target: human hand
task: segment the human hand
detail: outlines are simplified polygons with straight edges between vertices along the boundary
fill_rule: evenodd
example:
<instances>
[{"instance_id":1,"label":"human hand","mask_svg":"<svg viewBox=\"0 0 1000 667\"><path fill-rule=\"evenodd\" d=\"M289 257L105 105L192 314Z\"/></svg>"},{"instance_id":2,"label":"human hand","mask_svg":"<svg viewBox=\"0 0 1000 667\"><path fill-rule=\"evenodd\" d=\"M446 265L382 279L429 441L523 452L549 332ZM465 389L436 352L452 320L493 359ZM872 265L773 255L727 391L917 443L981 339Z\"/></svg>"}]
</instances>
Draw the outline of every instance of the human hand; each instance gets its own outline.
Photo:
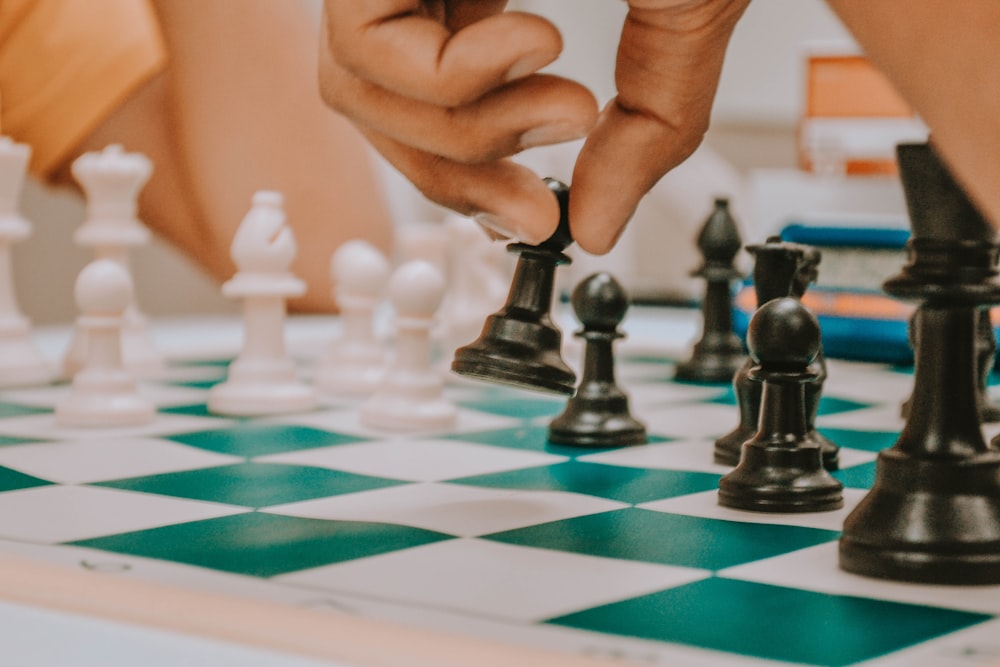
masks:
<instances>
[{"instance_id":1,"label":"human hand","mask_svg":"<svg viewBox=\"0 0 1000 667\"><path fill-rule=\"evenodd\" d=\"M600 254L613 246L642 196L670 169L692 153L705 132L726 46L734 25L750 0L632 0L619 48L617 71L618 97L606 107L596 125L596 104L591 93L575 82L535 73L558 57L562 39L554 26L537 16L503 11L503 0L383 0L361 4L353 0L326 0L320 83L325 102L357 123L375 147L430 199L475 218L497 236L508 236L538 244L553 232L559 219L556 203L536 175L506 158L525 148L578 138L594 127L583 148L574 173L570 212L574 237L583 249Z\"/></svg>"},{"instance_id":2,"label":"human hand","mask_svg":"<svg viewBox=\"0 0 1000 667\"><path fill-rule=\"evenodd\" d=\"M357 124L373 145L430 199L475 218L496 237L512 237L532 243L541 242L555 230L560 211L550 191L534 173L506 158L530 146L555 143L585 136L597 119L597 105L591 93L576 82L535 73L557 57L563 45L557 29L539 16L503 11L505 0L326 0L320 63L320 86L325 102Z\"/></svg>"}]
</instances>

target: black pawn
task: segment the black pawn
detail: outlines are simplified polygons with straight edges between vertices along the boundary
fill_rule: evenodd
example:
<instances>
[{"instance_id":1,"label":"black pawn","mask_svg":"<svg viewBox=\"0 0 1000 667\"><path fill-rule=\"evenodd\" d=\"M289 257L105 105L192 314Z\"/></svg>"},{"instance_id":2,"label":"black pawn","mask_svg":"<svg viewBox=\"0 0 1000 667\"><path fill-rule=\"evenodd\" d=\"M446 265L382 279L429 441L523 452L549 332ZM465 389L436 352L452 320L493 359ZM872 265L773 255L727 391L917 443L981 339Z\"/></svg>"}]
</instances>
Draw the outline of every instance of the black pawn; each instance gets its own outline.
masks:
<instances>
[{"instance_id":1,"label":"black pawn","mask_svg":"<svg viewBox=\"0 0 1000 667\"><path fill-rule=\"evenodd\" d=\"M928 144L900 145L898 157L913 233L907 244L909 261L900 274L886 281L883 288L894 296L917 301L914 389L908 418L896 444L878 455L874 487L846 519L840 543L840 566L849 572L886 579L941 584L1000 584L1000 451L985 444L978 415L976 351L977 312L983 305L1000 302L1000 283L996 268L998 250L992 227L980 215Z\"/></svg>"},{"instance_id":2,"label":"black pawn","mask_svg":"<svg viewBox=\"0 0 1000 667\"><path fill-rule=\"evenodd\" d=\"M742 244L737 226L729 210L728 199L715 199L714 210L704 224L696 242L704 260L702 266L692 272L692 276L703 278L706 282L706 289L702 305L703 329L702 337L694 346L691 358L677 366L675 376L677 380L703 382L729 382L745 358L741 339L733 332L732 311L732 281L743 276L734 266L734 260Z\"/></svg>"},{"instance_id":3,"label":"black pawn","mask_svg":"<svg viewBox=\"0 0 1000 667\"><path fill-rule=\"evenodd\" d=\"M628 308L628 298L622 286L608 273L597 273L582 281L573 291L571 302L583 329L575 334L585 340L583 372L579 388L569 400L563 413L551 421L549 429L549 441L553 443L586 447L610 447L643 444L647 441L645 426L630 415L627 395L618 387L615 378L613 348L614 341L624 336L617 330Z\"/></svg>"},{"instance_id":4,"label":"black pawn","mask_svg":"<svg viewBox=\"0 0 1000 667\"><path fill-rule=\"evenodd\" d=\"M519 255L507 301L501 310L487 318L480 339L457 350L452 365L452 370L461 375L543 391L570 395L574 392L576 377L561 357L561 333L550 318L556 266L572 261L563 252L572 242L568 218L569 187L557 181L546 179L548 185L558 199L561 213L558 229L551 237L538 246L515 242L508 246L508 251Z\"/></svg>"},{"instance_id":5,"label":"black pawn","mask_svg":"<svg viewBox=\"0 0 1000 667\"><path fill-rule=\"evenodd\" d=\"M759 427L755 436L744 444L739 465L720 480L718 501L721 506L754 511L782 513L828 511L843 507L842 485L829 474L823 466L820 446L810 439L806 421L804 385L816 379L809 368L820 348L820 329L816 318L794 297L785 297L770 301L759 308L751 320L746 337L750 354L759 363L750 372L750 377L763 383Z\"/></svg>"},{"instance_id":6,"label":"black pawn","mask_svg":"<svg viewBox=\"0 0 1000 667\"><path fill-rule=\"evenodd\" d=\"M779 237L771 237L763 244L747 246L747 250L755 259L753 274L753 283L758 306L776 298L788 296L792 291L793 285L803 260L803 246L784 243ZM739 464L742 445L757 433L761 398L761 383L750 379L750 370L756 363L747 356L734 375L732 381L739 411L739 424L731 431L717 440L714 446L714 459L716 463L732 466Z\"/></svg>"}]
</instances>

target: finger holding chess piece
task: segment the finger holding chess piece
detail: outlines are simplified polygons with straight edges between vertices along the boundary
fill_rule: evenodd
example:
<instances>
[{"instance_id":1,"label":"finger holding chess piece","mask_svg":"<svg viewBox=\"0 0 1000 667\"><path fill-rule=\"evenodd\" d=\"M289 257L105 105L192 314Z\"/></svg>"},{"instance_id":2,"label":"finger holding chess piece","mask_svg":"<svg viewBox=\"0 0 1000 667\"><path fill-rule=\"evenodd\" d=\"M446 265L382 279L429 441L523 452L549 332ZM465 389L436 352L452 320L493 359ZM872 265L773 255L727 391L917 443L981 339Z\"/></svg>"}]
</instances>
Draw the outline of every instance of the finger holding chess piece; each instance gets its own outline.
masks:
<instances>
[{"instance_id":1,"label":"finger holding chess piece","mask_svg":"<svg viewBox=\"0 0 1000 667\"><path fill-rule=\"evenodd\" d=\"M545 180L559 202L561 215L558 228L550 238L536 246L516 242L507 247L509 251L519 255L507 301L503 308L487 318L480 337L476 341L456 350L451 370L461 375L546 392L573 395L577 377L561 357L561 332L551 320L550 312L553 297L556 266L572 261L563 251L573 243L569 228L568 212L570 191L566 185L552 179Z\"/></svg>"}]
</instances>

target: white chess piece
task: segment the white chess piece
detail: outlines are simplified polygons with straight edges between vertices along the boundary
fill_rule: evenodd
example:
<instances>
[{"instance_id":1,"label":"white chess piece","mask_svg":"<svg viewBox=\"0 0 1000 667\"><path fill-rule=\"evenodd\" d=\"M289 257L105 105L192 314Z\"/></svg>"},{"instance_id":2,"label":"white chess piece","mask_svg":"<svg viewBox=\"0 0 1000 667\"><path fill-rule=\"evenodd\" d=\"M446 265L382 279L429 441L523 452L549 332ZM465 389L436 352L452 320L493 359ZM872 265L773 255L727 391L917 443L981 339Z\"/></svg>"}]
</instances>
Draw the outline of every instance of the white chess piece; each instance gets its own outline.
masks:
<instances>
[{"instance_id":1,"label":"white chess piece","mask_svg":"<svg viewBox=\"0 0 1000 667\"><path fill-rule=\"evenodd\" d=\"M153 403L138 393L134 377L125 368L122 361L121 338L125 311L132 298L132 285L129 273L113 260L99 259L86 266L77 279L75 289L76 301L81 313L78 319L78 327L87 334L88 344L83 366L74 376L70 395L56 406L55 415L58 424L76 427L110 427L140 425L152 421L155 415Z\"/></svg>"},{"instance_id":2,"label":"white chess piece","mask_svg":"<svg viewBox=\"0 0 1000 667\"><path fill-rule=\"evenodd\" d=\"M448 242L448 258L449 288L441 310L441 318L444 329L444 356L449 365L455 350L476 340L481 333L487 317L502 307L508 294L512 275L512 264L505 244L492 242L475 221L468 217L453 215L445 220Z\"/></svg>"},{"instance_id":3,"label":"white chess piece","mask_svg":"<svg viewBox=\"0 0 1000 667\"><path fill-rule=\"evenodd\" d=\"M390 270L388 261L379 250L366 241L353 240L345 243L335 252L331 260L331 272L335 286L335 297L340 309L340 318L343 328L343 335L333 342L327 354L320 363L315 380L316 387L325 393L348 395L368 395L374 391L386 369L386 355L384 347L377 337L374 326L375 309L382 298L388 282Z\"/></svg>"},{"instance_id":4,"label":"white chess piece","mask_svg":"<svg viewBox=\"0 0 1000 667\"><path fill-rule=\"evenodd\" d=\"M87 209L85 221L73 236L78 245L95 248L95 257L117 261L128 271L130 249L149 243L151 234L137 218L138 194L152 173L152 162L141 153L126 153L119 144L107 146L103 151L86 153L75 160L70 169L86 195ZM122 342L124 364L138 376L147 377L162 373L164 362L153 341L146 318L140 311L133 298L126 311ZM85 355L86 341L77 331L64 359L64 372L70 377L77 371Z\"/></svg>"},{"instance_id":5,"label":"white chess piece","mask_svg":"<svg viewBox=\"0 0 1000 667\"><path fill-rule=\"evenodd\" d=\"M31 224L18 213L18 202L31 152L29 145L15 143L7 137L0 137L0 386L15 386L47 382L55 378L55 368L42 355L32 339L29 320L20 312L14 289L11 259L11 245L28 237L32 231Z\"/></svg>"},{"instance_id":6,"label":"white chess piece","mask_svg":"<svg viewBox=\"0 0 1000 667\"><path fill-rule=\"evenodd\" d=\"M445 290L445 281L440 271L427 261L417 260L403 265L393 274L389 287L389 298L396 312L396 355L375 393L363 404L361 411L361 420L364 425L374 428L406 432L449 429L454 423L457 411L454 405L443 396L443 378L432 366L430 334L435 312L440 306Z\"/></svg>"},{"instance_id":7,"label":"white chess piece","mask_svg":"<svg viewBox=\"0 0 1000 667\"><path fill-rule=\"evenodd\" d=\"M307 286L289 271L296 252L295 241L290 228L286 226L282 194L271 191L260 191L254 194L251 208L238 229L231 247L232 257L238 268L236 275L223 285L222 292L226 297L243 299L244 309L244 344L239 356L229 365L227 381L213 387L209 393L208 408L213 413L242 416L277 414L307 411L316 407L315 390L299 381L294 362L287 353L284 336L286 298L303 295Z\"/></svg>"}]
</instances>

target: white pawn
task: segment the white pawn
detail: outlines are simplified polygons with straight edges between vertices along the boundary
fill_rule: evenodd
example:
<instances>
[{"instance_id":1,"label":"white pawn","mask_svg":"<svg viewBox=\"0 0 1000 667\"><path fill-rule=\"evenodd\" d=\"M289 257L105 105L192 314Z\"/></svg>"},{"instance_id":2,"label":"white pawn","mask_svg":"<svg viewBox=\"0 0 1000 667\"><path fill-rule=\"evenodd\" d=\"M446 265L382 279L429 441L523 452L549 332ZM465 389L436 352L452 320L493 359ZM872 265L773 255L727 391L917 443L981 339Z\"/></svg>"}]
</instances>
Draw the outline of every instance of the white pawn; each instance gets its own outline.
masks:
<instances>
[{"instance_id":1,"label":"white pawn","mask_svg":"<svg viewBox=\"0 0 1000 667\"><path fill-rule=\"evenodd\" d=\"M14 290L11 260L11 245L28 237L31 232L31 224L18 213L18 202L31 152L29 145L15 143L7 137L0 137L0 386L13 386L47 382L55 378L55 369L41 354L31 337L30 322L20 313Z\"/></svg>"},{"instance_id":2,"label":"white pawn","mask_svg":"<svg viewBox=\"0 0 1000 667\"><path fill-rule=\"evenodd\" d=\"M476 222L468 217L453 215L446 220L449 278L449 289L441 309L444 331L444 357L449 367L455 350L476 340L481 333L487 317L502 307L509 292L512 271L509 262L510 255L502 244L491 241Z\"/></svg>"},{"instance_id":3,"label":"white pawn","mask_svg":"<svg viewBox=\"0 0 1000 667\"><path fill-rule=\"evenodd\" d=\"M116 262L103 258L87 265L79 275L75 287L75 298L81 313L78 319L78 326L87 336L88 344L83 366L73 379L71 394L56 406L55 414L58 424L76 427L110 427L140 425L153 421L155 409L152 403L138 393L134 378L125 368L122 361L121 340L124 313L132 297L132 284L128 273Z\"/></svg>"},{"instance_id":4,"label":"white pawn","mask_svg":"<svg viewBox=\"0 0 1000 667\"><path fill-rule=\"evenodd\" d=\"M152 163L144 154L124 152L122 145L112 144L101 151L87 153L74 160L71 169L74 177L85 193L87 206L86 219L73 235L77 245L94 248L96 258L114 260L129 272L130 268L129 254L131 249L148 243L152 234L137 218L138 195L152 173ZM160 374L165 367L164 360L153 341L146 318L139 309L134 298L125 311L122 344L124 363L136 375L146 377ZM70 377L78 370L86 353L86 338L76 331L64 359L64 372Z\"/></svg>"},{"instance_id":5,"label":"white pawn","mask_svg":"<svg viewBox=\"0 0 1000 667\"><path fill-rule=\"evenodd\" d=\"M335 286L335 297L340 307L343 335L334 342L318 368L315 383L318 389L332 394L367 395L374 391L385 371L386 363L385 349L377 338L374 328L374 314L388 283L390 271L388 261L377 248L364 240L353 240L345 243L335 252L331 260L331 272Z\"/></svg>"},{"instance_id":6,"label":"white pawn","mask_svg":"<svg viewBox=\"0 0 1000 667\"><path fill-rule=\"evenodd\" d=\"M229 366L227 380L211 388L208 400L209 411L220 414L244 416L291 413L312 410L316 404L316 395L313 389L299 381L295 364L287 353L284 338L287 298L304 294L306 285L289 271L296 252L296 244L290 228L286 226L282 194L271 191L259 191L253 196L251 209L242 222L231 245L231 255L238 268L236 275L222 286L222 292L226 297L243 299L244 309L244 343L240 354Z\"/></svg>"},{"instance_id":7,"label":"white pawn","mask_svg":"<svg viewBox=\"0 0 1000 667\"><path fill-rule=\"evenodd\" d=\"M439 308L445 292L445 282L441 272L428 262L418 259L403 265L393 274L389 287L389 298L397 314L396 355L375 393L362 405L361 422L368 427L405 432L449 429L454 424L457 410L443 395L443 380L432 364L430 335L435 312Z\"/></svg>"}]
</instances>

